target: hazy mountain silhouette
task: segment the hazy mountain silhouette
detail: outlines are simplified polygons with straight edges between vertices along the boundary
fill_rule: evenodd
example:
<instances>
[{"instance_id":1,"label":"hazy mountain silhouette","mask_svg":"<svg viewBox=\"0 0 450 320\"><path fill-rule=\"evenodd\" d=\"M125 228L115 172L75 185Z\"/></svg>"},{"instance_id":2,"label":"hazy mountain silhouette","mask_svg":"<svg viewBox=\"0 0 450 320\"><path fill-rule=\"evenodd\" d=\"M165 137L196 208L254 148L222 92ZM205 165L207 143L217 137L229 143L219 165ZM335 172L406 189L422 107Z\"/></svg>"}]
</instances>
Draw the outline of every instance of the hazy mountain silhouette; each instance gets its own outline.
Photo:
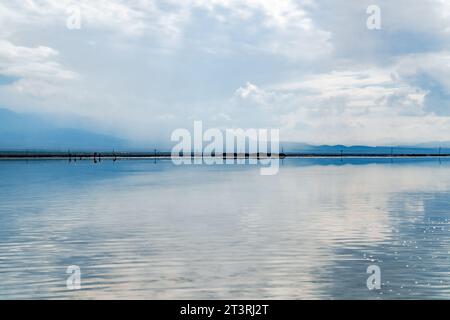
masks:
<instances>
[{"instance_id":1,"label":"hazy mountain silhouette","mask_svg":"<svg viewBox=\"0 0 450 320\"><path fill-rule=\"evenodd\" d=\"M127 151L148 151L149 147L145 144L133 142L109 135L101 134L82 129L61 127L56 125L48 119L34 114L21 114L0 107L0 150L69 150L86 150L109 151L113 149ZM420 153L438 153L441 146L441 153L450 153L450 142L435 142L423 143L412 146L382 146L376 147L364 146L326 145L316 146L303 143L283 142L280 146L285 153L341 153L380 154L401 153L405 154ZM157 146L160 151L170 151L172 145L169 140L151 146L150 150Z\"/></svg>"},{"instance_id":2,"label":"hazy mountain silhouette","mask_svg":"<svg viewBox=\"0 0 450 320\"><path fill-rule=\"evenodd\" d=\"M101 149L110 150L113 148L122 148L128 144L123 140L112 136L90 132L90 131L80 129L59 127L53 124L50 121L36 115L28 114L20 114L0 107L0 149L5 150L16 149L51 149L55 150L76 149Z\"/></svg>"},{"instance_id":3,"label":"hazy mountain silhouette","mask_svg":"<svg viewBox=\"0 0 450 320\"><path fill-rule=\"evenodd\" d=\"M401 154L422 154L439 153L439 147L441 147L441 153L450 153L450 142L434 142L426 143L410 146L355 146L335 145L331 146L327 145L316 146L300 143L285 142L281 144L286 153L335 153L337 154L342 152L345 154L353 153L354 154Z\"/></svg>"}]
</instances>

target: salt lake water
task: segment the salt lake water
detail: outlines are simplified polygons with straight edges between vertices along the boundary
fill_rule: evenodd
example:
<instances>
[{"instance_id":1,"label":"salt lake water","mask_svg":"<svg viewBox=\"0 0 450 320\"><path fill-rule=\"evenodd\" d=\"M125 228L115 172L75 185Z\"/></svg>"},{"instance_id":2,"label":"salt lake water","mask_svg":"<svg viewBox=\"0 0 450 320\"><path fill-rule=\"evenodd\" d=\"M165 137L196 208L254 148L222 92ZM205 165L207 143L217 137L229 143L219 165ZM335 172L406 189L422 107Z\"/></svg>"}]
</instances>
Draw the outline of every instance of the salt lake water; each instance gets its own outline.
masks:
<instances>
[{"instance_id":1,"label":"salt lake water","mask_svg":"<svg viewBox=\"0 0 450 320\"><path fill-rule=\"evenodd\" d=\"M105 160L96 164L88 161L69 162L61 160L0 161L0 299L34 298L57 299L101 299L118 298L141 299L389 299L450 298L450 160L426 159L284 159L277 176L262 176L257 165L192 165L176 166L169 160L123 160L115 162ZM68 290L66 268L72 264L81 268L81 290ZM367 289L367 268L372 265L380 266L381 274L381 290Z\"/></svg>"}]
</instances>

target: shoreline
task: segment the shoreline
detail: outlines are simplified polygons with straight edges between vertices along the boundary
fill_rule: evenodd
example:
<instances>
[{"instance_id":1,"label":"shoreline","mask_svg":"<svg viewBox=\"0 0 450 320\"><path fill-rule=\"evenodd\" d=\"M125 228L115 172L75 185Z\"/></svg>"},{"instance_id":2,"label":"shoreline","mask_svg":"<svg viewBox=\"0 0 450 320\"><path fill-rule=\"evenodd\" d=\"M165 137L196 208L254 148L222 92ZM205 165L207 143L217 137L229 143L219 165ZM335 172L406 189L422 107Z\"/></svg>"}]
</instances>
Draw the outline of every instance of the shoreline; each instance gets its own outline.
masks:
<instances>
[{"instance_id":1,"label":"shoreline","mask_svg":"<svg viewBox=\"0 0 450 320\"><path fill-rule=\"evenodd\" d=\"M172 159L171 153L135 153L119 152L115 153L107 152L103 153L81 152L68 153L50 152L0 152L0 160L72 160L76 161L81 160L93 160L97 159L114 160L149 159ZM228 153L216 156L203 156L200 154L191 154L184 156L186 158L212 158L235 159L260 159L277 158L281 159L290 158L449 158L450 154L424 153L408 153L388 154L384 153L376 154L352 153L301 153L263 154L246 154ZM183 158L181 154L178 158Z\"/></svg>"}]
</instances>

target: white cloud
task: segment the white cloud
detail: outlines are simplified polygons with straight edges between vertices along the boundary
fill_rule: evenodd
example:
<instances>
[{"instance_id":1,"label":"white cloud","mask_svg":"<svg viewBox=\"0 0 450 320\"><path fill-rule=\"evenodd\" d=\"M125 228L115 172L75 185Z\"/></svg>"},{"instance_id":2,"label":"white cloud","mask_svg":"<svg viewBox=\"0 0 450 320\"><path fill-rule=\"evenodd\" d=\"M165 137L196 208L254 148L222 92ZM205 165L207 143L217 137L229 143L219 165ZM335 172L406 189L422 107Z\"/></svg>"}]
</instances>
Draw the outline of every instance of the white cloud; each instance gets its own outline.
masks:
<instances>
[{"instance_id":1,"label":"white cloud","mask_svg":"<svg viewBox=\"0 0 450 320\"><path fill-rule=\"evenodd\" d=\"M245 0L138 0L134 1L116 0L23 0L0 3L0 14L0 74L18 78L14 83L0 86L0 104L20 109L25 106L31 111L61 112L89 117L103 126L144 138L156 135L195 119L211 120L213 126L280 126L286 139L316 143L361 143L370 144L435 140L450 140L448 129L450 110L450 48L448 20L450 9L449 1L429 0L411 6L407 0L393 1L381 0L382 30L375 32L366 29L366 8L372 1L338 2L330 0ZM71 31L66 28L67 8L74 5L80 6L82 17L81 30Z\"/></svg>"},{"instance_id":2,"label":"white cloud","mask_svg":"<svg viewBox=\"0 0 450 320\"><path fill-rule=\"evenodd\" d=\"M0 19L10 28L44 26L50 25L57 28L64 28L69 14L66 9L76 6L81 10L82 28L90 29L94 28L107 30L128 36L155 37L162 44L176 47L183 43L187 44L191 41L190 36L185 34L185 30L196 22L194 17L197 12L205 11L215 20L216 26L226 32L230 27L239 28L242 36L238 43L233 39L219 44L222 46L228 44L232 46L227 50L253 50L270 54L281 54L295 59L304 58L314 59L330 53L332 49L329 39L330 34L315 25L307 10L311 5L311 1L298 2L291 0L281 0L277 1L257 0L242 1L234 0L188 0L184 1L170 0L163 1L149 0L141 0L132 2L121 0L101 0L97 1L81 0L77 1L67 0L22 0L1 5ZM208 35L206 42L201 44L206 50L215 51L207 44L210 40ZM209 29L204 29L205 36Z\"/></svg>"},{"instance_id":3,"label":"white cloud","mask_svg":"<svg viewBox=\"0 0 450 320\"><path fill-rule=\"evenodd\" d=\"M269 104L273 112L269 114L281 129L282 138L293 141L300 141L318 144L327 143L338 144L344 141L349 144L385 144L406 142L410 143L434 140L450 140L450 118L440 116L426 108L425 102L429 91L410 81L407 75L415 72L413 68L406 68L406 75L404 68L412 61L426 70L426 63L417 63L421 61L435 60L436 57L420 56L414 57L406 56L393 65L383 68L367 68L351 69L307 76L300 80L269 85L264 89L252 84L239 88L236 93L240 98L242 105L252 106L256 105L265 111ZM431 70L446 59L444 55L430 66ZM440 70L445 70L445 64Z\"/></svg>"},{"instance_id":4,"label":"white cloud","mask_svg":"<svg viewBox=\"0 0 450 320\"><path fill-rule=\"evenodd\" d=\"M5 40L0 40L0 75L12 76L18 79L8 87L9 90L15 91L19 94L29 94L37 96L45 96L54 93L62 81L74 79L78 76L76 73L65 68L56 61L52 60L59 54L56 50L45 46L39 46L34 48L22 46L17 46L10 42Z\"/></svg>"},{"instance_id":5,"label":"white cloud","mask_svg":"<svg viewBox=\"0 0 450 320\"><path fill-rule=\"evenodd\" d=\"M241 44L234 42L234 46L261 53L281 55L294 60L304 59L311 60L316 60L331 54L333 49L330 39L330 33L319 28L314 22L308 10L314 7L313 1L306 1L280 0L276 1L266 0L250 0L246 1L232 0L193 0L194 8L206 8L215 19L225 24L232 24L244 34L243 40Z\"/></svg>"}]
</instances>

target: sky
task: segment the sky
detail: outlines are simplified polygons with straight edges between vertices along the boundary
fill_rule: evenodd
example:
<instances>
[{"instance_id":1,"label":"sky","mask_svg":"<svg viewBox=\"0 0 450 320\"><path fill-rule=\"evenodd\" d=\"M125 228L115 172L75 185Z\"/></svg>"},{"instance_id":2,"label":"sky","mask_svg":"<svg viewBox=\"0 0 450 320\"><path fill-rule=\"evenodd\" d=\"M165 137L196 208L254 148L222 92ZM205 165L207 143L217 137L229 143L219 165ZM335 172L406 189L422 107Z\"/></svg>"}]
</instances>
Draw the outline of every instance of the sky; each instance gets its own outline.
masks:
<instances>
[{"instance_id":1,"label":"sky","mask_svg":"<svg viewBox=\"0 0 450 320\"><path fill-rule=\"evenodd\" d=\"M5 0L0 3L0 106L18 112L35 113L67 126L93 130L143 142L168 141L172 131L178 128L192 128L194 120L201 120L206 128L279 128L281 140L317 144L375 145L402 144L450 140L450 2L443 0L307 0L303 1L287 0L78 0ZM369 29L366 22L371 15L367 10L372 4L380 7L381 29Z\"/></svg>"}]
</instances>

